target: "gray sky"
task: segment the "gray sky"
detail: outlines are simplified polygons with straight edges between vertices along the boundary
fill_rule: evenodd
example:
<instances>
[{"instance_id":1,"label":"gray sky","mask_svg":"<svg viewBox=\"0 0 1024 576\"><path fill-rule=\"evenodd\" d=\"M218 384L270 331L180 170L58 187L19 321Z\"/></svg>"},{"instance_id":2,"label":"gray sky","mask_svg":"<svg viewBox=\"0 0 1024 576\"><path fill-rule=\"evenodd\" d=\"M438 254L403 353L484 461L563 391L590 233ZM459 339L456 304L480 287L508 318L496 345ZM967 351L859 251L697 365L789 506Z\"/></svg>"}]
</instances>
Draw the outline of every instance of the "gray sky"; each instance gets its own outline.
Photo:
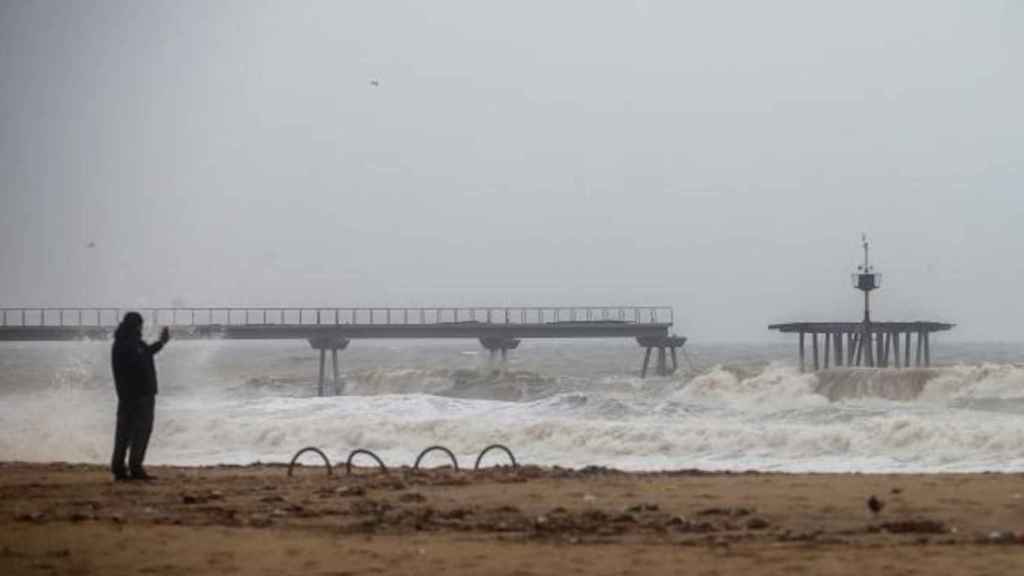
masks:
<instances>
[{"instance_id":1,"label":"gray sky","mask_svg":"<svg viewBox=\"0 0 1024 576\"><path fill-rule=\"evenodd\" d=\"M700 340L769 340L769 321L858 319L860 302L848 279L860 258L859 234L869 233L885 283L877 298L876 319L931 319L958 322L953 338L1021 340L1024 230L1024 3L987 1L441 2L84 2L2 0L0 15L0 304L157 305L180 301L193 305L666 304L675 306L679 332Z\"/></svg>"}]
</instances>

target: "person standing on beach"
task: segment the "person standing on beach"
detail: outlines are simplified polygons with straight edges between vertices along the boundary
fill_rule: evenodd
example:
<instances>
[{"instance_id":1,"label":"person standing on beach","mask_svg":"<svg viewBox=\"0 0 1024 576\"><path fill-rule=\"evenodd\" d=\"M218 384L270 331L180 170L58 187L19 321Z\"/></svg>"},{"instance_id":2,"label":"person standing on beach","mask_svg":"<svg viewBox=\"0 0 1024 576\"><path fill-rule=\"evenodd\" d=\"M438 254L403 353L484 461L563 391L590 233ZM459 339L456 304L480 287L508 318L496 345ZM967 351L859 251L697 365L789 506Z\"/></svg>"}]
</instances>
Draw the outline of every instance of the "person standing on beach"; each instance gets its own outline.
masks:
<instances>
[{"instance_id":1,"label":"person standing on beach","mask_svg":"<svg viewBox=\"0 0 1024 576\"><path fill-rule=\"evenodd\" d=\"M143 317L137 312L127 312L115 332L115 338L111 353L112 369L118 401L114 448L111 465L111 470L116 481L130 480L151 480L155 478L144 471L143 462L154 422L155 397L157 393L157 381L154 357L170 339L169 330L165 327L162 331L158 342L148 344L142 340ZM125 468L125 458L129 451L128 468Z\"/></svg>"}]
</instances>

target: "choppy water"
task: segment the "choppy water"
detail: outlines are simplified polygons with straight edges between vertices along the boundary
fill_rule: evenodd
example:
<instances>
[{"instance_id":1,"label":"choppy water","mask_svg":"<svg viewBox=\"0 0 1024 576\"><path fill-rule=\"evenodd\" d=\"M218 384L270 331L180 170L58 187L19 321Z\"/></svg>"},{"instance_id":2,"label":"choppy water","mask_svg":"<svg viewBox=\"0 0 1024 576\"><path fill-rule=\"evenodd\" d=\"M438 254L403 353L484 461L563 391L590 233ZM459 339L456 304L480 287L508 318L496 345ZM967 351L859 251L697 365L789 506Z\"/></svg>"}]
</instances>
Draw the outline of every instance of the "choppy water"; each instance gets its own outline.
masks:
<instances>
[{"instance_id":1,"label":"choppy water","mask_svg":"<svg viewBox=\"0 0 1024 576\"><path fill-rule=\"evenodd\" d=\"M156 429L149 458L153 463L198 464L286 461L296 449L310 444L322 447L337 460L356 447L374 449L390 464L411 464L419 450L434 443L448 446L468 464L482 447L497 442L511 446L523 462L568 466L601 465L632 469L687 468L809 471L1024 471L1024 345L937 344L939 368L903 370L846 369L801 376L792 364L792 345L695 345L688 348L695 365L670 378L637 378L641 352L634 343L622 341L526 341L511 355L507 373L493 372L476 342L404 343L355 341L341 356L346 395L316 399L316 352L299 342L174 342L157 358L161 384ZM106 462L112 440L115 403L108 362L109 342L0 344L0 460Z\"/></svg>"}]
</instances>

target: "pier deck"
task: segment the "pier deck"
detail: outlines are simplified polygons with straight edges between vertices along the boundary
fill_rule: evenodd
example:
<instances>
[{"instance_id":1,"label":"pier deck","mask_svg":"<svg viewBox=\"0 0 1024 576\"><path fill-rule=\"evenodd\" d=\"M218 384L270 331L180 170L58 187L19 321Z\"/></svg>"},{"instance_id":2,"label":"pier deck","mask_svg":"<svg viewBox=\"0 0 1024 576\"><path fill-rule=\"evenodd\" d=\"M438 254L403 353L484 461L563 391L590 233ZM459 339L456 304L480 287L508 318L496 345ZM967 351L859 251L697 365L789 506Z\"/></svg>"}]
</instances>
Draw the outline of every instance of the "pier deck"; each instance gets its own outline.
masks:
<instances>
[{"instance_id":1,"label":"pier deck","mask_svg":"<svg viewBox=\"0 0 1024 576\"><path fill-rule=\"evenodd\" d=\"M306 340L320 353L318 391L324 396L326 388L326 356L330 352L335 390L341 390L338 355L354 339L477 339L495 361L498 356L505 362L509 351L517 348L522 338L634 338L645 351L641 376L646 376L652 352L657 349L657 375L665 376L678 368L676 350L684 345L686 339L668 334L674 320L673 309L662 306L601 306L596 307L471 307L389 308L163 308L135 309L144 317L147 328L168 327L175 339ZM109 339L127 308L38 308L0 308L0 341L61 341Z\"/></svg>"},{"instance_id":2,"label":"pier deck","mask_svg":"<svg viewBox=\"0 0 1024 576\"><path fill-rule=\"evenodd\" d=\"M254 340L343 338L348 339L398 338L403 339L462 338L486 339L497 338L644 338L666 336L673 323L672 308L659 307L576 307L560 308L538 307L416 308L169 308L139 309L150 329L160 326L169 326L173 337L181 339L231 339ZM85 339L105 339L111 336L126 308L2 308L0 312L0 341L55 341Z\"/></svg>"}]
</instances>

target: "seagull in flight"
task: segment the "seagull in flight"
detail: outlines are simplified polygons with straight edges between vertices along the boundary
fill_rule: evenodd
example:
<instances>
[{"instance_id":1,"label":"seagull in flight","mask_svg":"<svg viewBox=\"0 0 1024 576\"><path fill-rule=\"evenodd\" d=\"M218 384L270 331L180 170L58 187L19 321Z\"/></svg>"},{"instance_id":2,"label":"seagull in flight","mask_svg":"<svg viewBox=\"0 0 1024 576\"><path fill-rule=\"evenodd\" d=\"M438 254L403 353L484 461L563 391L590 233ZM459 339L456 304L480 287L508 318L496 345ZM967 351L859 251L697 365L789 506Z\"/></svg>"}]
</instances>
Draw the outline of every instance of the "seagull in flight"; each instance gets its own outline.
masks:
<instances>
[{"instance_id":1,"label":"seagull in flight","mask_svg":"<svg viewBox=\"0 0 1024 576\"><path fill-rule=\"evenodd\" d=\"M379 85L380 85L378 80L374 79L375 80L371 80L370 85L374 87L379 87Z\"/></svg>"}]
</instances>

